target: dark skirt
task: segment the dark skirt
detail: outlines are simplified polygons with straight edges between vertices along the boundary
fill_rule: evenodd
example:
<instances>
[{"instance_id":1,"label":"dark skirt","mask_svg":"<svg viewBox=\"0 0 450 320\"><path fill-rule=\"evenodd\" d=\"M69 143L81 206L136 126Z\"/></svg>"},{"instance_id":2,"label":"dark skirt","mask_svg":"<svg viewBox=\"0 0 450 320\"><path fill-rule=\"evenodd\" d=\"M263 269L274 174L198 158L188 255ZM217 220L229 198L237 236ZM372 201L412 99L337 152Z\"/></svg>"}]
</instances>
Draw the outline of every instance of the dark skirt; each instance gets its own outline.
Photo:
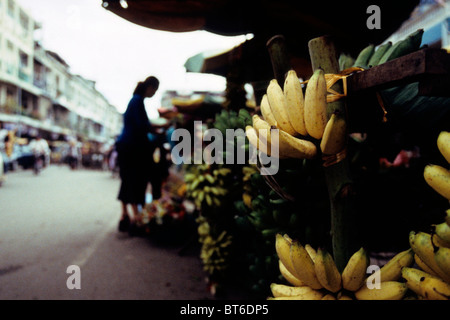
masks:
<instances>
[{"instance_id":1,"label":"dark skirt","mask_svg":"<svg viewBox=\"0 0 450 320\"><path fill-rule=\"evenodd\" d=\"M141 147L125 146L117 143L117 146L119 171L121 180L121 184L118 196L118 199L123 202L129 204L136 204L145 205L146 191L153 165L153 159L152 157L153 151L150 147L145 148Z\"/></svg>"}]
</instances>

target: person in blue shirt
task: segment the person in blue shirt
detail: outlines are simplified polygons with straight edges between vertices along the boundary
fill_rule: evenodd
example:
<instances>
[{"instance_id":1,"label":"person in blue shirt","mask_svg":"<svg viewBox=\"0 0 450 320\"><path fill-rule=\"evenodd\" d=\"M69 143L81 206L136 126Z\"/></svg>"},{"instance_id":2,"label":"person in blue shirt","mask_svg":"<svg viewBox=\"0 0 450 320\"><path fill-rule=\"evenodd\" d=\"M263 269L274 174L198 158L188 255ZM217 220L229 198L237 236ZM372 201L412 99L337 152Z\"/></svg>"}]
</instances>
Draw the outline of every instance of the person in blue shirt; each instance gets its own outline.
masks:
<instances>
[{"instance_id":1,"label":"person in blue shirt","mask_svg":"<svg viewBox=\"0 0 450 320\"><path fill-rule=\"evenodd\" d=\"M122 132L116 142L116 148L118 155L119 174L122 181L117 199L121 201L122 213L119 225L119 231L130 231L135 228L139 218L139 206L143 207L145 204L146 190L154 164L153 158L156 142L155 140L156 132L149 119L145 110L144 99L153 97L159 87L159 81L155 76L151 76L143 81L138 83L135 89L132 97L123 116L124 122ZM131 206L133 215L131 217L128 210L128 205Z\"/></svg>"}]
</instances>

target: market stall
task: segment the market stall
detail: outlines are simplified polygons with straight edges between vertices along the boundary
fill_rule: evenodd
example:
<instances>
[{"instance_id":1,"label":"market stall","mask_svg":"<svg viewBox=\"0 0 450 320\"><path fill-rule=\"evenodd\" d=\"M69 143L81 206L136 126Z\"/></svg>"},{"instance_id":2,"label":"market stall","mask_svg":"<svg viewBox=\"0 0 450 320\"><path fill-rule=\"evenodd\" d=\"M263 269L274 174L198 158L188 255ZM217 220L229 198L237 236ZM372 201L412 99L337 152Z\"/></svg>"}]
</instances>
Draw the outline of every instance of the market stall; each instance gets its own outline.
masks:
<instances>
[{"instance_id":1,"label":"market stall","mask_svg":"<svg viewBox=\"0 0 450 320\"><path fill-rule=\"evenodd\" d=\"M226 13L233 1L202 2L201 12L190 8L185 15L172 15L181 7L172 7L173 3L128 1L128 8L122 8L118 2L104 0L105 7L128 20L148 27L180 32L201 29L231 34L255 32L255 39L266 39L260 53L269 57L271 74L257 102L257 108L249 108L241 96L242 74L239 63L228 64L226 100L200 133L216 128L224 137L230 128L236 135L222 141L222 152L213 154L204 140L202 145L216 161L185 165L183 169L183 197L194 204L201 259L213 294L230 285L238 286L251 297L287 300L392 300L415 299L448 300L450 293L449 157L450 103L447 89L450 83L449 54L443 50L421 47L423 30L419 29L395 43L382 43L409 14L416 3L403 4L381 3L393 10L382 12L396 17L389 26L373 33L359 27L360 34L353 33L355 25L366 25L357 11L369 5L364 1L346 11L346 16L356 19L341 19L342 8L329 7L323 16L312 3L302 13L297 6L288 7L285 2L264 2L274 10L261 10L266 15L247 15L235 25L216 12ZM238 12L257 11L262 8L252 1L250 8L242 4ZM196 111L203 103L189 104L184 110ZM261 19L268 22L268 12L274 25L261 27ZM275 173L267 174L268 164L275 166ZM296 65L292 55L303 61L301 68ZM241 150L246 154L243 162L238 155ZM173 17L164 22L163 16Z\"/></svg>"}]
</instances>

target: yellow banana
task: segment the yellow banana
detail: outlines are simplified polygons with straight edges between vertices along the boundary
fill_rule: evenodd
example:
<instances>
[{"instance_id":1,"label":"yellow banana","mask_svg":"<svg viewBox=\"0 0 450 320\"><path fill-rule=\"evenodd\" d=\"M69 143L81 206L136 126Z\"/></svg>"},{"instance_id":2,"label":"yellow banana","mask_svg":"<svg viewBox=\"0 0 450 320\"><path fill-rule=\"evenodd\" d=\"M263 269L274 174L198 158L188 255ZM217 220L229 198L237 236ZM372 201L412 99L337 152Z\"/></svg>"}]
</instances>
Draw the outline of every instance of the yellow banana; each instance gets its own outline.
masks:
<instances>
[{"instance_id":1,"label":"yellow banana","mask_svg":"<svg viewBox=\"0 0 450 320\"><path fill-rule=\"evenodd\" d=\"M284 235L277 233L275 237L275 247L278 257L283 264L286 268L291 274L296 275L296 272L290 257L290 248L292 244L292 239L290 239L288 235Z\"/></svg>"},{"instance_id":2,"label":"yellow banana","mask_svg":"<svg viewBox=\"0 0 450 320\"><path fill-rule=\"evenodd\" d=\"M271 141L271 126L268 122L264 120L258 115L253 115L252 117L252 121L253 127L257 130L260 141L267 141L269 144Z\"/></svg>"},{"instance_id":3,"label":"yellow banana","mask_svg":"<svg viewBox=\"0 0 450 320\"><path fill-rule=\"evenodd\" d=\"M424 262L423 261L417 254L414 254L414 258L415 262L419 268L425 272L434 276L438 276L437 273L436 273Z\"/></svg>"},{"instance_id":4,"label":"yellow banana","mask_svg":"<svg viewBox=\"0 0 450 320\"><path fill-rule=\"evenodd\" d=\"M325 76L322 69L317 69L308 81L305 93L304 112L304 119L306 128L309 135L317 139L321 139L328 120L327 117L327 92Z\"/></svg>"},{"instance_id":5,"label":"yellow banana","mask_svg":"<svg viewBox=\"0 0 450 320\"><path fill-rule=\"evenodd\" d=\"M318 290L314 290L308 287L302 287L305 288L309 288L309 290L305 290L305 292L301 294L293 296L285 296L273 297L269 297L268 300L321 300L324 294Z\"/></svg>"},{"instance_id":6,"label":"yellow banana","mask_svg":"<svg viewBox=\"0 0 450 320\"><path fill-rule=\"evenodd\" d=\"M442 247L440 247L436 252L434 258L437 265L440 269L444 273L449 277L446 278L450 278L450 248ZM450 283L445 279L447 283Z\"/></svg>"},{"instance_id":7,"label":"yellow banana","mask_svg":"<svg viewBox=\"0 0 450 320\"><path fill-rule=\"evenodd\" d=\"M309 244L307 244L304 246L311 258L314 263L315 261L316 255L317 253L315 249Z\"/></svg>"},{"instance_id":8,"label":"yellow banana","mask_svg":"<svg viewBox=\"0 0 450 320\"><path fill-rule=\"evenodd\" d=\"M324 295L321 300L337 300L335 296L334 295L329 293L329 294Z\"/></svg>"},{"instance_id":9,"label":"yellow banana","mask_svg":"<svg viewBox=\"0 0 450 320\"><path fill-rule=\"evenodd\" d=\"M377 271L368 277L367 282L369 283L373 282L374 279L379 277L379 282L394 281L398 281L401 277L401 271L403 267L407 267L411 266L414 262L414 251L410 248L397 254L382 267Z\"/></svg>"},{"instance_id":10,"label":"yellow banana","mask_svg":"<svg viewBox=\"0 0 450 320\"><path fill-rule=\"evenodd\" d=\"M345 148L347 131L346 127L346 123L345 119L341 116L333 113L327 123L325 127L322 139L320 143L320 147L323 154L330 155L337 154Z\"/></svg>"},{"instance_id":11,"label":"yellow banana","mask_svg":"<svg viewBox=\"0 0 450 320\"><path fill-rule=\"evenodd\" d=\"M313 289L307 286L290 286L282 284L272 283L270 287L273 297L285 297L300 296L302 295L307 296L313 294L313 296L317 296L317 294L321 294L321 298L324 295L319 292L317 292Z\"/></svg>"},{"instance_id":12,"label":"yellow banana","mask_svg":"<svg viewBox=\"0 0 450 320\"><path fill-rule=\"evenodd\" d=\"M250 143L252 145L258 150L270 156L272 154L270 153L271 147L267 141L260 141L258 134L258 132L251 126L246 126L245 130L246 136Z\"/></svg>"},{"instance_id":13,"label":"yellow banana","mask_svg":"<svg viewBox=\"0 0 450 320\"><path fill-rule=\"evenodd\" d=\"M450 201L450 171L442 166L430 164L425 167L424 172L424 177L429 186L430 186L437 192L443 196Z\"/></svg>"},{"instance_id":14,"label":"yellow banana","mask_svg":"<svg viewBox=\"0 0 450 320\"><path fill-rule=\"evenodd\" d=\"M347 264L342 273L342 280L343 288L350 291L355 291L359 289L365 283L367 268L370 262L366 251L362 248L361 248L351 256Z\"/></svg>"},{"instance_id":15,"label":"yellow banana","mask_svg":"<svg viewBox=\"0 0 450 320\"><path fill-rule=\"evenodd\" d=\"M341 275L337 268L335 263L330 253L320 247L317 251L316 258L314 263L316 276L322 286L329 291L333 293L337 293L342 287L342 282Z\"/></svg>"},{"instance_id":16,"label":"yellow banana","mask_svg":"<svg viewBox=\"0 0 450 320\"><path fill-rule=\"evenodd\" d=\"M421 279L423 279L427 277L431 277L438 278L434 276L422 270L421 270L414 268L408 267L404 267L402 270L402 276L406 281L406 286L420 296L422 296L421 281Z\"/></svg>"},{"instance_id":17,"label":"yellow banana","mask_svg":"<svg viewBox=\"0 0 450 320\"><path fill-rule=\"evenodd\" d=\"M406 267L402 269L402 277L406 280L406 284L409 289L413 291L417 294L427 299L432 299L447 300L450 295L450 285L446 283L440 278L436 276L430 274L424 271L413 268Z\"/></svg>"},{"instance_id":18,"label":"yellow banana","mask_svg":"<svg viewBox=\"0 0 450 320\"><path fill-rule=\"evenodd\" d=\"M281 260L279 260L279 267L281 275L283 276L286 281L292 285L297 286L305 286L305 283L299 279L288 270Z\"/></svg>"},{"instance_id":19,"label":"yellow banana","mask_svg":"<svg viewBox=\"0 0 450 320\"><path fill-rule=\"evenodd\" d=\"M437 139L437 145L439 150L444 157L447 161L449 164L450 162L450 132L444 131L442 131L439 135Z\"/></svg>"},{"instance_id":20,"label":"yellow banana","mask_svg":"<svg viewBox=\"0 0 450 320\"><path fill-rule=\"evenodd\" d=\"M433 235L432 233L432 242L434 246L439 247L450 247L450 242L448 242L439 237L435 232Z\"/></svg>"},{"instance_id":21,"label":"yellow banana","mask_svg":"<svg viewBox=\"0 0 450 320\"><path fill-rule=\"evenodd\" d=\"M262 99L261 102L261 107L260 105L261 112L265 121L271 126L276 126L277 128L277 122L272 112L268 99L267 94L265 94Z\"/></svg>"},{"instance_id":22,"label":"yellow banana","mask_svg":"<svg viewBox=\"0 0 450 320\"><path fill-rule=\"evenodd\" d=\"M447 209L446 212L445 222L450 226L450 209Z\"/></svg>"},{"instance_id":23,"label":"yellow banana","mask_svg":"<svg viewBox=\"0 0 450 320\"><path fill-rule=\"evenodd\" d=\"M437 225L435 225L435 233L439 238L443 240L444 246L447 242L447 244L450 244L450 226L445 222L442 223Z\"/></svg>"},{"instance_id":24,"label":"yellow banana","mask_svg":"<svg viewBox=\"0 0 450 320\"><path fill-rule=\"evenodd\" d=\"M294 267L294 274L308 286L314 289L320 289L323 287L317 278L315 271L315 267L313 262L305 248L297 241L292 241L290 248L290 255L293 267Z\"/></svg>"},{"instance_id":25,"label":"yellow banana","mask_svg":"<svg viewBox=\"0 0 450 320\"><path fill-rule=\"evenodd\" d=\"M449 300L450 294L450 285L438 278L424 277L426 278L421 279L421 286L422 296L429 300Z\"/></svg>"},{"instance_id":26,"label":"yellow banana","mask_svg":"<svg viewBox=\"0 0 450 320\"><path fill-rule=\"evenodd\" d=\"M276 79L272 79L269 84L267 91L267 95L270 107L275 118L277 122L278 128L286 132L291 135L295 135L296 133L289 120L287 109L287 105L286 98L284 94L283 90L278 83Z\"/></svg>"},{"instance_id":27,"label":"yellow banana","mask_svg":"<svg viewBox=\"0 0 450 320\"><path fill-rule=\"evenodd\" d=\"M284 85L284 93L286 98L287 108L287 113L291 124L295 131L300 134L304 136L308 134L306 130L304 119L304 98L301 84L295 70L289 70L286 77Z\"/></svg>"},{"instance_id":28,"label":"yellow banana","mask_svg":"<svg viewBox=\"0 0 450 320\"><path fill-rule=\"evenodd\" d=\"M311 142L306 140L294 137L279 129L279 150L280 156L289 158L310 159L314 158L317 154L317 149L315 145Z\"/></svg>"},{"instance_id":29,"label":"yellow banana","mask_svg":"<svg viewBox=\"0 0 450 320\"><path fill-rule=\"evenodd\" d=\"M431 239L431 235L424 232L419 232L416 234L414 231L410 232L409 240L411 247L424 263L429 267L444 280L450 284L450 276L441 270L437 264L434 258L434 248Z\"/></svg>"},{"instance_id":30,"label":"yellow banana","mask_svg":"<svg viewBox=\"0 0 450 320\"><path fill-rule=\"evenodd\" d=\"M282 130L277 129L272 129L268 123L257 115L253 115L253 125L259 138L259 143L261 146L261 151L269 155L278 157L279 158L305 158L309 159L315 157L317 150L315 146L312 142L293 137ZM274 154L272 147L277 145L278 149L278 156ZM275 131L278 133L278 139L273 139L272 137Z\"/></svg>"},{"instance_id":31,"label":"yellow banana","mask_svg":"<svg viewBox=\"0 0 450 320\"><path fill-rule=\"evenodd\" d=\"M346 294L342 292L340 292L337 297L337 300L353 300L353 298Z\"/></svg>"},{"instance_id":32,"label":"yellow banana","mask_svg":"<svg viewBox=\"0 0 450 320\"><path fill-rule=\"evenodd\" d=\"M408 289L405 283L395 281L380 282L380 289L370 289L366 286L364 286L355 292L355 297L359 300L401 300L406 294Z\"/></svg>"},{"instance_id":33,"label":"yellow banana","mask_svg":"<svg viewBox=\"0 0 450 320\"><path fill-rule=\"evenodd\" d=\"M294 137L287 133L282 130L278 130L278 139L272 139L273 131L278 129L272 129L268 122L264 120L258 115L254 115L252 118L253 124L253 128L257 131L259 139L263 144L265 143L271 146L278 146L279 156L286 158L293 158L310 159L315 157L317 153L317 148L312 142L298 138Z\"/></svg>"}]
</instances>

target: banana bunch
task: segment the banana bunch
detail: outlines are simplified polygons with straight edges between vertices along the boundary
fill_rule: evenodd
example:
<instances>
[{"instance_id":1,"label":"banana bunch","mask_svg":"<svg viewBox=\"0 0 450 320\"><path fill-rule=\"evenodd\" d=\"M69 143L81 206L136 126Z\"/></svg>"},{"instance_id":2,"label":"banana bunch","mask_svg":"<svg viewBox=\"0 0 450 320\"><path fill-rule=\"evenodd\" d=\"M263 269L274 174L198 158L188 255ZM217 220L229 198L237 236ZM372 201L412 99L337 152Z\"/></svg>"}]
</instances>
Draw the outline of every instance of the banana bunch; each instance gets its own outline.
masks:
<instances>
[{"instance_id":1,"label":"banana bunch","mask_svg":"<svg viewBox=\"0 0 450 320\"><path fill-rule=\"evenodd\" d=\"M293 211L288 201L280 198L270 198L265 195L259 194L251 201L251 210L247 217L256 230L260 232L263 238L271 241L277 233L290 230L293 230L299 227L300 221L300 213Z\"/></svg>"},{"instance_id":2,"label":"banana bunch","mask_svg":"<svg viewBox=\"0 0 450 320\"><path fill-rule=\"evenodd\" d=\"M409 236L410 245L414 252L414 259L418 268L410 268L406 267L402 269L402 276L406 281L407 288L415 292L420 299L431 300L449 300L450 296L450 225L446 222L442 223L434 226L434 232L430 234L425 232L411 232ZM447 221L450 216L450 210L447 210Z\"/></svg>"},{"instance_id":3,"label":"banana bunch","mask_svg":"<svg viewBox=\"0 0 450 320\"><path fill-rule=\"evenodd\" d=\"M317 153L317 148L311 141L304 139L308 134L313 135L318 131L323 131L325 124L321 124L326 116L326 86L323 71L320 71L323 77L316 75L311 77L304 97L302 86L294 70L290 70L287 74L284 84L283 90L276 79L272 79L267 88L266 93L262 98L260 107L262 116L254 115L252 125L246 126L246 133L249 140L258 150L270 155L271 144L277 144L280 158L293 158L310 159L315 157ZM278 139L271 139L274 132L270 129L278 129ZM315 103L312 106L307 103ZM313 131L309 133L308 128Z\"/></svg>"},{"instance_id":4,"label":"banana bunch","mask_svg":"<svg viewBox=\"0 0 450 320\"><path fill-rule=\"evenodd\" d=\"M211 232L211 228L207 220L203 217L199 217L197 220L198 226L199 241L202 245L200 255L204 270L211 275L215 275L219 273L223 273L229 266L229 257L231 253L232 237L225 231L221 232L218 237L214 237Z\"/></svg>"},{"instance_id":5,"label":"banana bunch","mask_svg":"<svg viewBox=\"0 0 450 320\"><path fill-rule=\"evenodd\" d=\"M416 264L419 266L420 270L432 277L436 278L450 286L450 227L446 222L434 226L435 228L434 233L418 232L410 231L409 240L411 247L415 254L414 257ZM416 292L417 294L426 298L422 293L410 288L412 290ZM448 300L450 294L444 294ZM450 210L447 211L447 216L450 215ZM407 280L410 279L403 277Z\"/></svg>"},{"instance_id":6,"label":"banana bunch","mask_svg":"<svg viewBox=\"0 0 450 320\"><path fill-rule=\"evenodd\" d=\"M220 130L226 136L226 129L235 129L239 128L244 130L247 125L251 124L251 115L246 109L242 108L237 112L233 110L228 111L223 109L220 113L216 114L215 121L213 127Z\"/></svg>"},{"instance_id":7,"label":"banana bunch","mask_svg":"<svg viewBox=\"0 0 450 320\"><path fill-rule=\"evenodd\" d=\"M351 66L352 67L360 67L366 69L382 64L386 62L413 52L419 49L421 44L424 31L423 29L419 29L407 37L395 43L389 41L376 47L372 44L368 45L360 51L357 57L354 61L352 65L350 65L351 57L342 53L339 59L341 69Z\"/></svg>"},{"instance_id":8,"label":"banana bunch","mask_svg":"<svg viewBox=\"0 0 450 320\"><path fill-rule=\"evenodd\" d=\"M252 120L251 115L245 108L241 108L238 113L234 110L228 111L224 109L220 113L216 114L215 121L212 125L214 128L220 130L224 138L224 146L223 153L224 162L227 162L227 150L236 150L239 146L239 148L243 148L245 152L248 152L249 146L249 142L244 135L237 135L233 140L229 139L225 139L227 135L227 129L233 129L231 130L241 129L245 131L246 126L252 124Z\"/></svg>"},{"instance_id":9,"label":"banana bunch","mask_svg":"<svg viewBox=\"0 0 450 320\"><path fill-rule=\"evenodd\" d=\"M243 192L242 199L245 206L250 209L252 208L253 192L253 190L251 182L251 178L253 174L259 174L259 171L256 166L252 165L246 165L242 167L242 171L243 177L242 176Z\"/></svg>"},{"instance_id":10,"label":"banana bunch","mask_svg":"<svg viewBox=\"0 0 450 320\"><path fill-rule=\"evenodd\" d=\"M214 207L221 207L223 196L227 195L228 191L225 187L225 183L224 178L230 174L231 170L225 167L221 167L214 169L209 164L204 164L200 165L192 166L192 171L185 174L184 179L187 190L187 197L192 198L197 208L202 208L203 206Z\"/></svg>"},{"instance_id":11,"label":"banana bunch","mask_svg":"<svg viewBox=\"0 0 450 320\"><path fill-rule=\"evenodd\" d=\"M446 214L445 221L438 224L432 225L433 231L429 233L423 231L417 232L411 231L409 235L409 242L414 253L414 259L418 268L403 268L402 274L408 288L416 293L420 299L435 300L449 300L450 296L450 209L447 209ZM426 181L433 189L446 198L450 200L450 171L442 166L436 165L427 165L424 170L424 177ZM442 130L437 139L437 145L439 150L448 163L450 163L450 133Z\"/></svg>"},{"instance_id":12,"label":"banana bunch","mask_svg":"<svg viewBox=\"0 0 450 320\"><path fill-rule=\"evenodd\" d=\"M425 167L424 172L424 177L426 182L437 192L443 196L450 201L450 170L439 165L430 164ZM439 150L450 165L450 132L442 131L439 135L437 139L437 145Z\"/></svg>"},{"instance_id":13,"label":"banana bunch","mask_svg":"<svg viewBox=\"0 0 450 320\"><path fill-rule=\"evenodd\" d=\"M320 141L320 148L323 154L335 154L344 149L346 141L346 122L342 115L335 113L328 120L327 111L328 79L322 69L317 69L308 81L304 95L303 90L295 71L291 70L287 73L283 90L275 79L271 80L266 92L261 101L261 118L258 114L252 117L253 125L246 127L247 138L259 150L269 155L273 145L278 147L278 157L285 158L314 159L317 155L317 147L313 139ZM272 139L273 129L278 129L278 139Z\"/></svg>"},{"instance_id":14,"label":"banana bunch","mask_svg":"<svg viewBox=\"0 0 450 320\"><path fill-rule=\"evenodd\" d=\"M321 248L316 250L307 244L303 246L297 241L292 239L287 235L276 234L275 247L279 260L279 267L281 275L289 284L272 283L271 288L273 296L269 299L285 300L402 300L407 293L408 289L405 283L400 281L403 267L409 267L414 262L412 249L399 253L395 256L375 274L367 277L367 269L369 265L368 253L362 248L352 255L343 271L339 272L330 253ZM379 289L370 289L366 284L375 279L380 283Z\"/></svg>"},{"instance_id":15,"label":"banana bunch","mask_svg":"<svg viewBox=\"0 0 450 320\"><path fill-rule=\"evenodd\" d=\"M261 294L262 296L267 295L268 289L270 285L271 281L276 281L278 278L278 258L272 253L268 253L262 252L258 254L253 253L249 254L247 258L249 275L248 276L249 286L254 293Z\"/></svg>"}]
</instances>

